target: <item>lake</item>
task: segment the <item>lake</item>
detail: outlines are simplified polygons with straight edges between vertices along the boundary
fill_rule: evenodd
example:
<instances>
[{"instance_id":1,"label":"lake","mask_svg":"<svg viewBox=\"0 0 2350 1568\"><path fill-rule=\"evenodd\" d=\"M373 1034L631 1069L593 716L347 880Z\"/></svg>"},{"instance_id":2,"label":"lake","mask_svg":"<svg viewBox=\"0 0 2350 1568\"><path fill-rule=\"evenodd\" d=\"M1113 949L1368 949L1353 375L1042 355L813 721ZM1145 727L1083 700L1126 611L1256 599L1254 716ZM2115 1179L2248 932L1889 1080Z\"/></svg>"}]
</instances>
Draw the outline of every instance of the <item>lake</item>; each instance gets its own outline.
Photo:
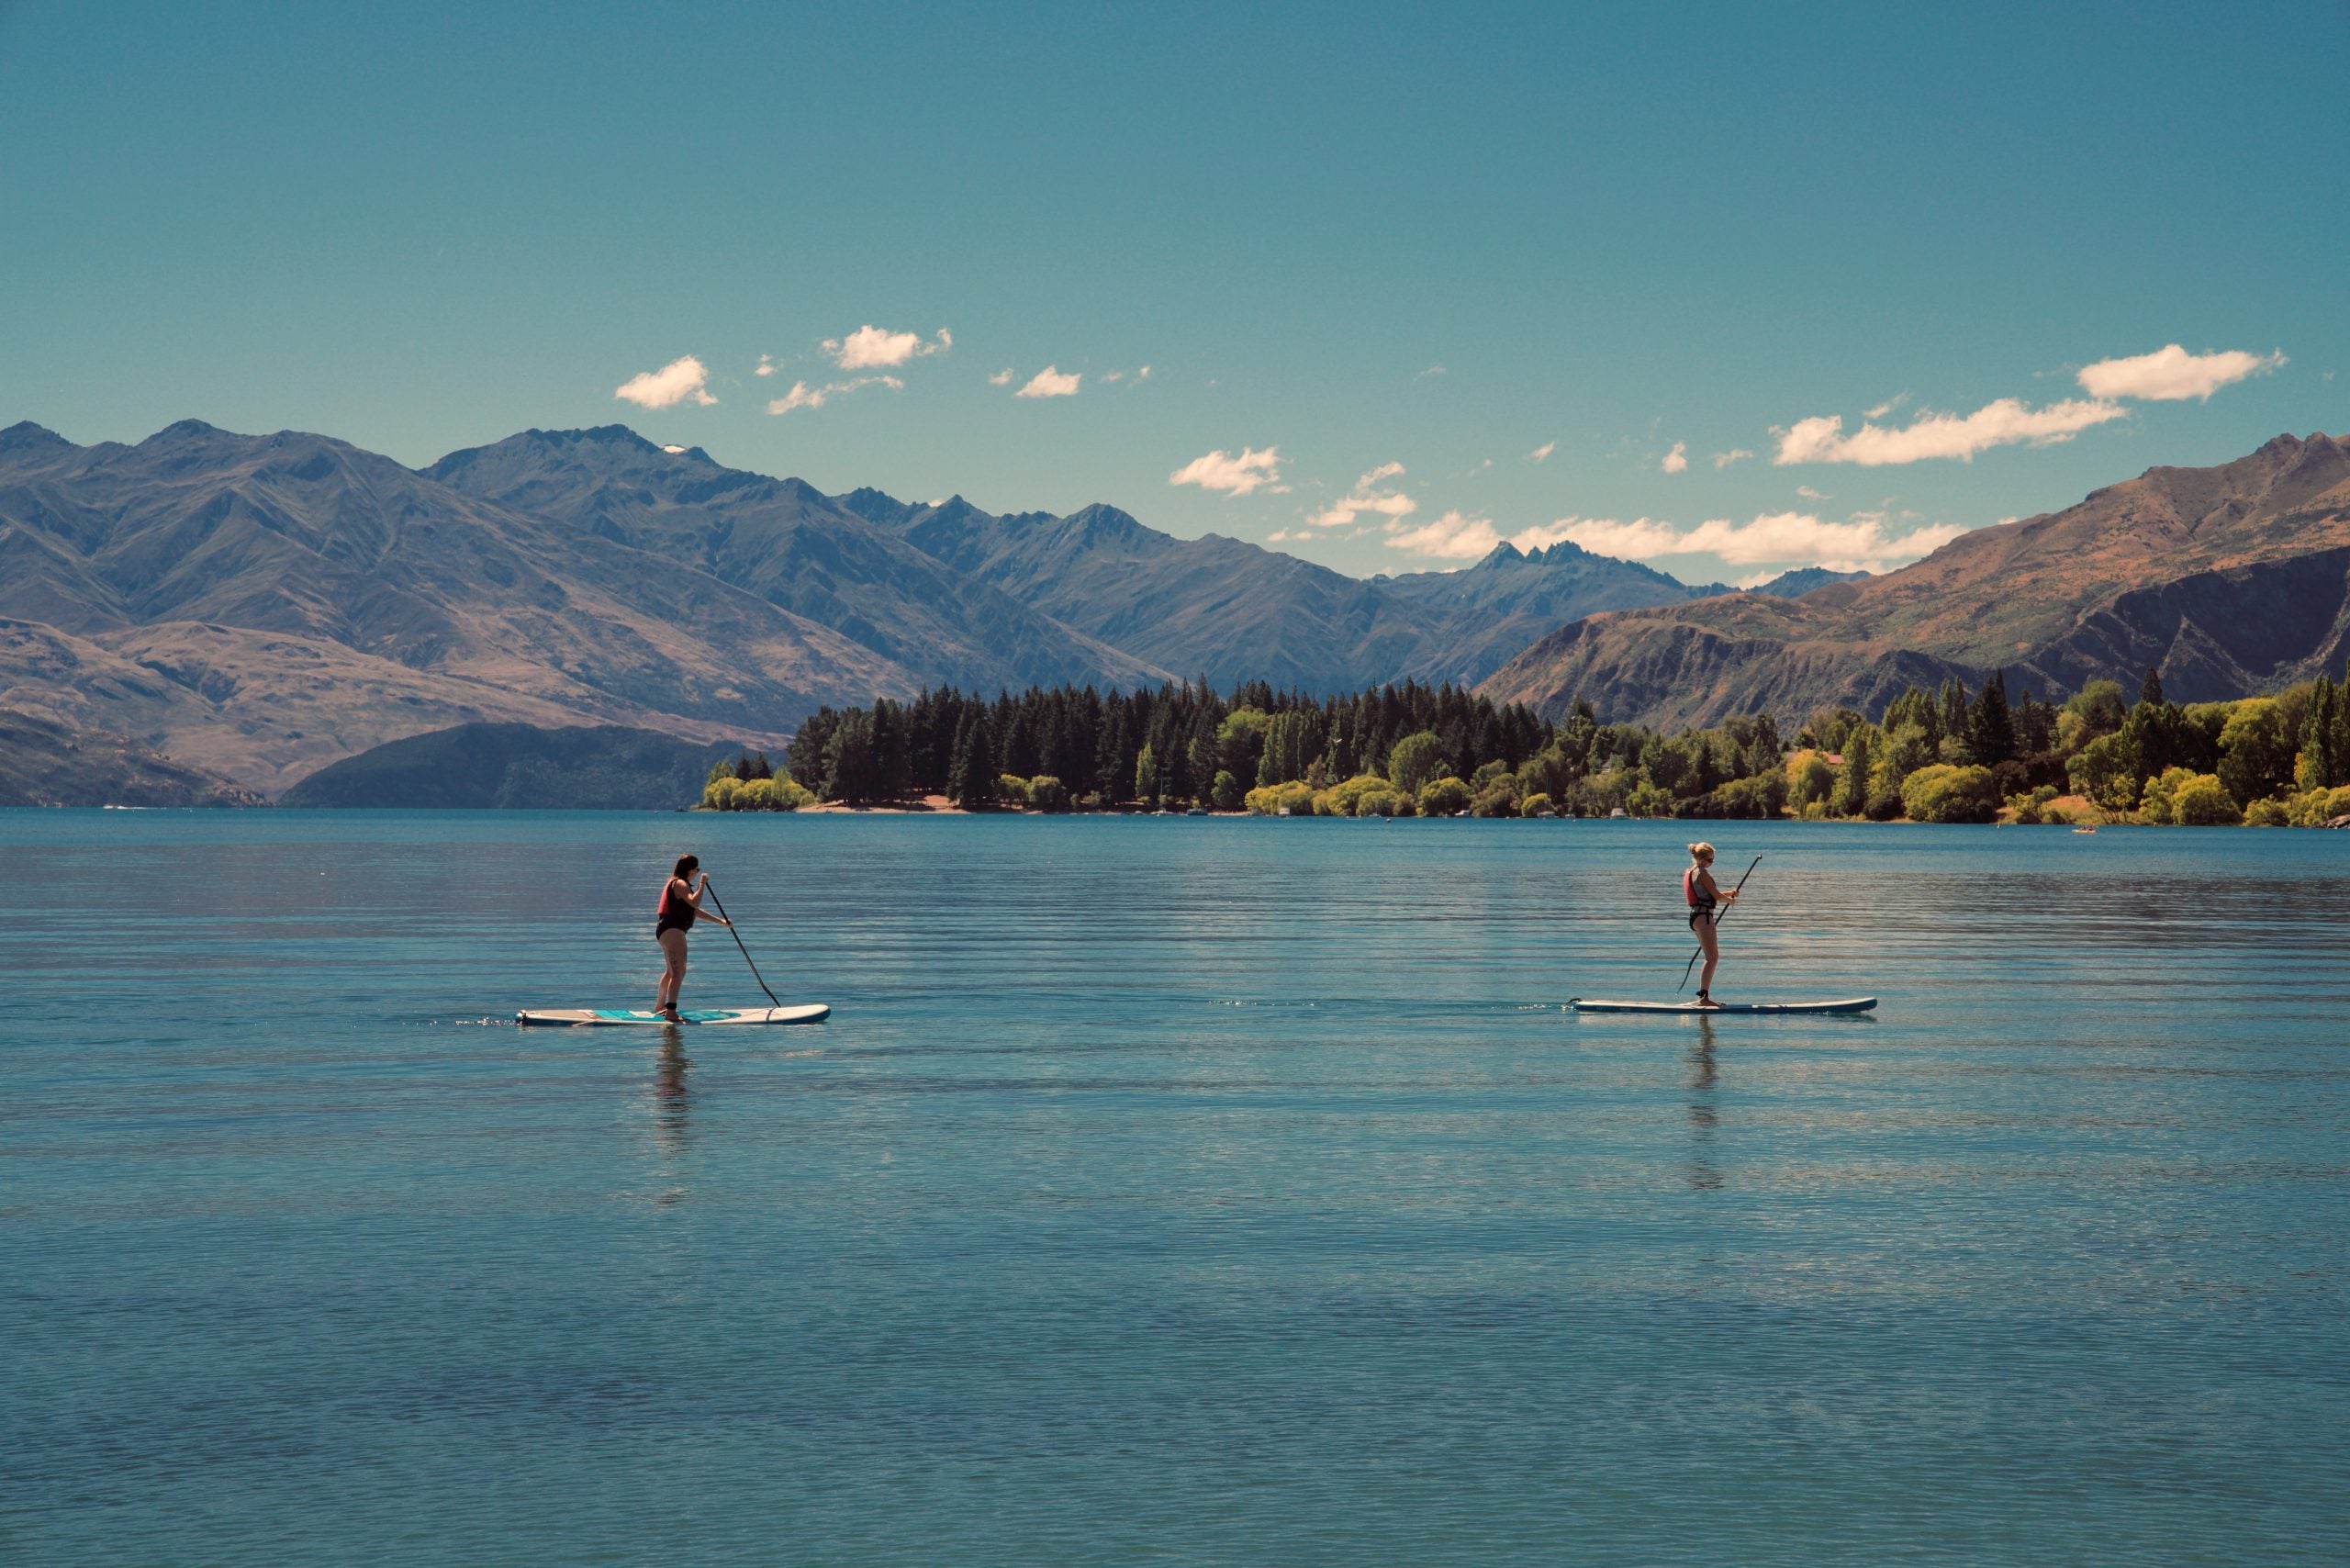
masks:
<instances>
[{"instance_id":1,"label":"lake","mask_svg":"<svg viewBox=\"0 0 2350 1568\"><path fill-rule=\"evenodd\" d=\"M0 813L0 885L12 905L0 1148L0 1559L21 1562L1723 1563L2333 1562L2350 1559L2350 834L1708 823L10 811ZM783 1000L832 1002L828 1024L789 1030L515 1030L519 1006L650 1005L653 906L670 859L691 848ZM1716 841L1725 883L1765 855L1723 935L1727 999L1884 998L1859 1018L1578 1018L1568 997L1670 997L1692 946L1676 905L1685 841ZM762 1001L722 929L696 930L687 1006Z\"/></svg>"}]
</instances>

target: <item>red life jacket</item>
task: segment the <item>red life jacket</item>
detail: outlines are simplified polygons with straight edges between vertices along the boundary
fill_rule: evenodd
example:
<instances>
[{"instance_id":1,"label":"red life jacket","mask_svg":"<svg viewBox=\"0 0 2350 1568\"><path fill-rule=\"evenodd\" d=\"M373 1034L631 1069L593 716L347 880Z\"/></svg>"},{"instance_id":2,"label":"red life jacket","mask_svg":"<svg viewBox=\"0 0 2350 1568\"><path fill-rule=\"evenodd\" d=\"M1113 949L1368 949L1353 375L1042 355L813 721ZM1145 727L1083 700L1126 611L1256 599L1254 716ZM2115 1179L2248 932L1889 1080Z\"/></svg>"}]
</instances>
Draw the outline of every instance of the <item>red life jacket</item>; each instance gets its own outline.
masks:
<instances>
[{"instance_id":1,"label":"red life jacket","mask_svg":"<svg viewBox=\"0 0 2350 1568\"><path fill-rule=\"evenodd\" d=\"M1709 907L1718 901L1701 894L1695 878L1703 868L1694 866L1684 870L1684 897L1688 907L1694 909Z\"/></svg>"}]
</instances>

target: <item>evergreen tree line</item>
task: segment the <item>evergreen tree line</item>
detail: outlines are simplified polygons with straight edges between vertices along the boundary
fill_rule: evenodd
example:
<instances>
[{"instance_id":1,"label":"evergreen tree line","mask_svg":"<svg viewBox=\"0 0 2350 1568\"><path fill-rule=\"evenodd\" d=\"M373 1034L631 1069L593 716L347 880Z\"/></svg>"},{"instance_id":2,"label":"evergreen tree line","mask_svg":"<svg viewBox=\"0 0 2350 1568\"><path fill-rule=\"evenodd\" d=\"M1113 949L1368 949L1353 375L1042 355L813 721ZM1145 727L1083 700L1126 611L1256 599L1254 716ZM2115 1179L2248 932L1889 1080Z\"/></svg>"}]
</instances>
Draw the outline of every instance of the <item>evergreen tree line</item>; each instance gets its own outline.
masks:
<instances>
[{"instance_id":1,"label":"evergreen tree line","mask_svg":"<svg viewBox=\"0 0 2350 1568\"><path fill-rule=\"evenodd\" d=\"M864 708L822 709L800 727L780 777L754 754L714 767L703 803L721 809L789 809L821 799L858 806L944 796L965 809L1252 811L1266 814L1595 815L1911 819L1945 822L2061 819L2060 798L2078 794L2102 816L2160 823L2321 822L2350 812L2350 695L2329 678L2266 698L2182 706L2167 702L2152 670L2132 705L2116 682L2096 681L2059 705L2028 691L2011 698L2003 671L1972 691L1956 678L1897 696L1875 722L1849 708L1815 713L1788 743L1771 714L1667 734L1640 725L1606 724L1581 700L1558 722L1450 686L1406 683L1322 699L1251 681L1222 695L1203 680L1125 693L1069 687L983 697L946 688Z\"/></svg>"},{"instance_id":2,"label":"evergreen tree line","mask_svg":"<svg viewBox=\"0 0 2350 1568\"><path fill-rule=\"evenodd\" d=\"M1784 802L1781 735L1770 717L1668 737L1637 726L1603 726L1585 702L1555 725L1521 705L1501 704L1452 686L1407 682L1326 699L1247 682L1226 695L1203 680L1125 693L1070 687L985 698L947 688L863 708L821 710L800 728L781 778L755 781L766 759L748 756L713 768L704 804L722 809L785 809L818 798L860 806L942 795L968 810L1008 805L1040 810L1211 810L1350 815L1598 813L1621 806L1654 814L1769 816Z\"/></svg>"}]
</instances>

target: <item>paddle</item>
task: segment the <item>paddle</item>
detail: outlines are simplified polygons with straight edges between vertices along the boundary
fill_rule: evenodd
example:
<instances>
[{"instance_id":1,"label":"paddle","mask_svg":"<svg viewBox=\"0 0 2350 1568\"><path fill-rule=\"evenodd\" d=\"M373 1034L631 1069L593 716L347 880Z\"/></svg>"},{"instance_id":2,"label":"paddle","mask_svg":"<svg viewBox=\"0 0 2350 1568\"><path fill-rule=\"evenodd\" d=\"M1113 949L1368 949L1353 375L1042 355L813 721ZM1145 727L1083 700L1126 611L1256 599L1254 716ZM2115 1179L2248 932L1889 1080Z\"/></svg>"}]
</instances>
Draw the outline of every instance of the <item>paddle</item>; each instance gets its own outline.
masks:
<instances>
[{"instance_id":1,"label":"paddle","mask_svg":"<svg viewBox=\"0 0 2350 1568\"><path fill-rule=\"evenodd\" d=\"M724 909L706 874L703 879L703 890L707 892L721 919L727 922L727 926L762 990L769 996L771 1002L778 1008L783 1005L774 992L766 984L739 934Z\"/></svg>"},{"instance_id":2,"label":"paddle","mask_svg":"<svg viewBox=\"0 0 2350 1568\"><path fill-rule=\"evenodd\" d=\"M1733 891L1729 900L1726 901L1711 918L1711 923L1716 926L1732 905L1762 857L1759 853ZM1677 990L1685 989L1697 959L1704 955L1702 943L1684 968L1684 977Z\"/></svg>"}]
</instances>

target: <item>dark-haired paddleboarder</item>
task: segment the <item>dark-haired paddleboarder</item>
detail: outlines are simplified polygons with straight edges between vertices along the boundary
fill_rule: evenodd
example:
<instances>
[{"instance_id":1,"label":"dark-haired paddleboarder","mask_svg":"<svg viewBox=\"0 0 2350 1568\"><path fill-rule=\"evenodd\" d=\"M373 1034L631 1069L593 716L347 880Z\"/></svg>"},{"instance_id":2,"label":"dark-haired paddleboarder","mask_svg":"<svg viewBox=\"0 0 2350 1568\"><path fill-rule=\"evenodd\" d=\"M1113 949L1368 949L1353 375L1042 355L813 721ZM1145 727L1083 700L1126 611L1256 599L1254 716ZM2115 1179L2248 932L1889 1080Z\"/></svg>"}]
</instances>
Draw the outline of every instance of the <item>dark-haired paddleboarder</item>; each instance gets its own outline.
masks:
<instances>
[{"instance_id":1,"label":"dark-haired paddleboarder","mask_svg":"<svg viewBox=\"0 0 2350 1568\"><path fill-rule=\"evenodd\" d=\"M679 857L663 889L657 909L655 936L663 953L665 968L656 993L655 1014L670 1023L682 1022L676 1007L688 961L687 932L705 913L700 906L709 880L705 872L697 883L692 879L699 868L698 857L688 854ZM731 924L721 914L707 912L706 917L723 926Z\"/></svg>"},{"instance_id":2,"label":"dark-haired paddleboarder","mask_svg":"<svg viewBox=\"0 0 2350 1568\"><path fill-rule=\"evenodd\" d=\"M1716 852L1710 843L1699 842L1688 846L1693 863L1683 872L1684 890L1689 925L1699 940L1705 961L1695 1004L1703 1009L1720 1005L1710 997L1710 985L1719 959L1718 942L1716 926L1722 905L1736 902L1738 890L1719 890L1711 872Z\"/></svg>"}]
</instances>

